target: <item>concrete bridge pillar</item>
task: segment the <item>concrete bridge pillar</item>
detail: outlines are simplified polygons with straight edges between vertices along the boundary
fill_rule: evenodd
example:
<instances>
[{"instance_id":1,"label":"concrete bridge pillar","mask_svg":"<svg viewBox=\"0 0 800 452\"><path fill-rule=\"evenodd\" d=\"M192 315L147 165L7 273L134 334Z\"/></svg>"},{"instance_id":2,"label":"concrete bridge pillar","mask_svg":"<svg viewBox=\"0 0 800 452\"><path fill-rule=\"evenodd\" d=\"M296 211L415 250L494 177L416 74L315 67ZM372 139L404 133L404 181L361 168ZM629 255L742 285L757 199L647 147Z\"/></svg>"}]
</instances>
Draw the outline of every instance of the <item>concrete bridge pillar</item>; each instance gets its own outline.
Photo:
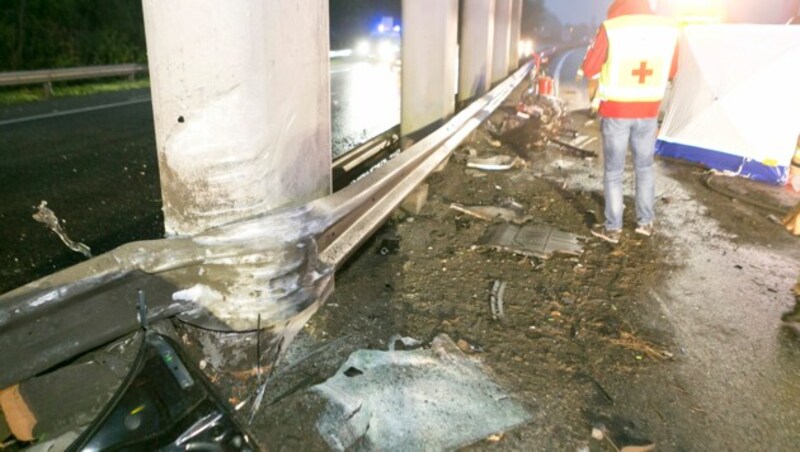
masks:
<instances>
[{"instance_id":1,"label":"concrete bridge pillar","mask_svg":"<svg viewBox=\"0 0 800 452\"><path fill-rule=\"evenodd\" d=\"M510 63L509 57L511 37L511 25L513 4L514 0L496 0L495 17L493 46L492 83L496 83L506 78L509 72Z\"/></svg>"},{"instance_id":2,"label":"concrete bridge pillar","mask_svg":"<svg viewBox=\"0 0 800 452\"><path fill-rule=\"evenodd\" d=\"M460 53L460 73L458 102L464 102L482 95L490 89L492 72L495 6L495 0L462 0L463 10L461 16L462 21Z\"/></svg>"},{"instance_id":3,"label":"concrete bridge pillar","mask_svg":"<svg viewBox=\"0 0 800 452\"><path fill-rule=\"evenodd\" d=\"M402 45L401 132L405 147L416 141L431 128L436 126L454 113L457 75L456 70L458 19L458 0L402 0L403 28Z\"/></svg>"},{"instance_id":4,"label":"concrete bridge pillar","mask_svg":"<svg viewBox=\"0 0 800 452\"><path fill-rule=\"evenodd\" d=\"M509 58L509 72L515 71L519 66L519 45L521 37L521 20L522 16L523 0L513 0L511 15L510 37Z\"/></svg>"},{"instance_id":5,"label":"concrete bridge pillar","mask_svg":"<svg viewBox=\"0 0 800 452\"><path fill-rule=\"evenodd\" d=\"M193 235L217 226L234 222L285 206L296 205L329 194L331 189L331 176L328 0L227 0L143 0L143 5L166 231L168 236Z\"/></svg>"}]
</instances>

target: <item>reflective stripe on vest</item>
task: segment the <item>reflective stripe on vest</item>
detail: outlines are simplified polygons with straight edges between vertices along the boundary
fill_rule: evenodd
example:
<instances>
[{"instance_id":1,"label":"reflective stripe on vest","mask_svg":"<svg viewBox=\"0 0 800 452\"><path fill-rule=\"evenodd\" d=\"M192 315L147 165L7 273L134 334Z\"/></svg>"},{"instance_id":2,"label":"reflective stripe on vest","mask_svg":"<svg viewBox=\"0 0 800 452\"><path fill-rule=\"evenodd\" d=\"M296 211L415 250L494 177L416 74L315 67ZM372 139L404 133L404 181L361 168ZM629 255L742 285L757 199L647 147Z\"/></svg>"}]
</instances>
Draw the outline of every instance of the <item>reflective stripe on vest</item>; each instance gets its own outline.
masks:
<instances>
[{"instance_id":1,"label":"reflective stripe on vest","mask_svg":"<svg viewBox=\"0 0 800 452\"><path fill-rule=\"evenodd\" d=\"M625 102L654 102L661 101L668 83L672 60L678 37L678 29L675 23L669 18L653 15L629 15L607 20L604 24L609 44L608 56L601 73L601 98L606 101Z\"/></svg>"}]
</instances>

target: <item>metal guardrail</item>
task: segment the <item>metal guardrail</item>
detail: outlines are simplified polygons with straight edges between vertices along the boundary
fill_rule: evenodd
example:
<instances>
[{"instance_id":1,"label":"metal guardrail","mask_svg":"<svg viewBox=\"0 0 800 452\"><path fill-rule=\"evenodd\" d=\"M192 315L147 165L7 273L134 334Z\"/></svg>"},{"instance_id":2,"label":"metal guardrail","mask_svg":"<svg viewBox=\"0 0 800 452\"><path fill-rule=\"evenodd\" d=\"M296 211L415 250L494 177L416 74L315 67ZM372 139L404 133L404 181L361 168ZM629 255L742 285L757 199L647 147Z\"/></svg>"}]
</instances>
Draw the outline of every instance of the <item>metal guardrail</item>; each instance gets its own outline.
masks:
<instances>
[{"instance_id":1,"label":"metal guardrail","mask_svg":"<svg viewBox=\"0 0 800 452\"><path fill-rule=\"evenodd\" d=\"M381 161L386 159L400 148L400 128L398 124L342 155L334 160L332 166L333 190L338 191L359 178Z\"/></svg>"},{"instance_id":2,"label":"metal guardrail","mask_svg":"<svg viewBox=\"0 0 800 452\"><path fill-rule=\"evenodd\" d=\"M19 86L37 84L43 84L47 96L52 95L52 82L114 77L132 77L139 73L145 73L149 70L145 64L121 64L119 65L112 65L39 70L7 72L0 72L0 86Z\"/></svg>"},{"instance_id":3,"label":"metal guardrail","mask_svg":"<svg viewBox=\"0 0 800 452\"><path fill-rule=\"evenodd\" d=\"M177 314L183 321L209 329L243 331L255 327L257 318L261 327L280 337L293 337L333 290L333 273L385 220L410 192L449 157L450 153L496 109L531 71L533 64L529 63L485 95L464 109L440 128L356 182L329 196L205 232L197 236L130 243L0 296L0 349L4 350L4 360L16 365L0 367L0 387L8 386L139 327L140 321L133 307L136 287L145 291L148 301L148 318L161 318ZM202 303L201 296L223 296L215 288L233 284L238 274L247 278L248 287L259 287L257 298L230 299L213 316Z\"/></svg>"}]
</instances>

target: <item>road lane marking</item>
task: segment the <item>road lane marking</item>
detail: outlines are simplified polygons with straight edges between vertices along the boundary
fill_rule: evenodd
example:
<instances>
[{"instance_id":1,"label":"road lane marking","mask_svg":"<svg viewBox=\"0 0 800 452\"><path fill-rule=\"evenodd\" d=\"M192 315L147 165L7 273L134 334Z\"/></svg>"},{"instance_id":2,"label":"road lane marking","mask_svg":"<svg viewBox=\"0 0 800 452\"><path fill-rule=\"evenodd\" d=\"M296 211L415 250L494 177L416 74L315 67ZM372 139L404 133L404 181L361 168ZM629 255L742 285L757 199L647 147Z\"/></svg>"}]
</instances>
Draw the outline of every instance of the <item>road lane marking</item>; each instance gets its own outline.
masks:
<instances>
[{"instance_id":1,"label":"road lane marking","mask_svg":"<svg viewBox=\"0 0 800 452\"><path fill-rule=\"evenodd\" d=\"M45 114L31 116L0 121L0 126L8 125L32 121L82 113L114 108L149 102L152 100L148 97L143 99L138 99L122 102L82 108L71 110L53 112Z\"/></svg>"}]
</instances>

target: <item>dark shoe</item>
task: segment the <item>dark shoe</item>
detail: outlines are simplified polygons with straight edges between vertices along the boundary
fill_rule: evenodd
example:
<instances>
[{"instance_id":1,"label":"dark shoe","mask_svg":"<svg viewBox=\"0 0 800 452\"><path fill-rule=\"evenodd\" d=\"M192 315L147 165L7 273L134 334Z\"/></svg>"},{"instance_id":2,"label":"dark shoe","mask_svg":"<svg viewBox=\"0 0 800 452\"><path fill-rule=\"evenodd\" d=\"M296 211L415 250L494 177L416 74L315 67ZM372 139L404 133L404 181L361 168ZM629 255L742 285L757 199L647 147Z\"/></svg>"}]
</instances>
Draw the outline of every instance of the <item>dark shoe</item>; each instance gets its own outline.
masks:
<instances>
[{"instance_id":1,"label":"dark shoe","mask_svg":"<svg viewBox=\"0 0 800 452\"><path fill-rule=\"evenodd\" d=\"M591 230L592 235L601 239L609 243L615 244L619 243L621 235L621 230L608 230L602 225L599 224L594 226Z\"/></svg>"},{"instance_id":2,"label":"dark shoe","mask_svg":"<svg viewBox=\"0 0 800 452\"><path fill-rule=\"evenodd\" d=\"M636 233L643 236L647 237L651 237L654 233L654 226L652 222L650 223L637 225L635 232Z\"/></svg>"}]
</instances>

